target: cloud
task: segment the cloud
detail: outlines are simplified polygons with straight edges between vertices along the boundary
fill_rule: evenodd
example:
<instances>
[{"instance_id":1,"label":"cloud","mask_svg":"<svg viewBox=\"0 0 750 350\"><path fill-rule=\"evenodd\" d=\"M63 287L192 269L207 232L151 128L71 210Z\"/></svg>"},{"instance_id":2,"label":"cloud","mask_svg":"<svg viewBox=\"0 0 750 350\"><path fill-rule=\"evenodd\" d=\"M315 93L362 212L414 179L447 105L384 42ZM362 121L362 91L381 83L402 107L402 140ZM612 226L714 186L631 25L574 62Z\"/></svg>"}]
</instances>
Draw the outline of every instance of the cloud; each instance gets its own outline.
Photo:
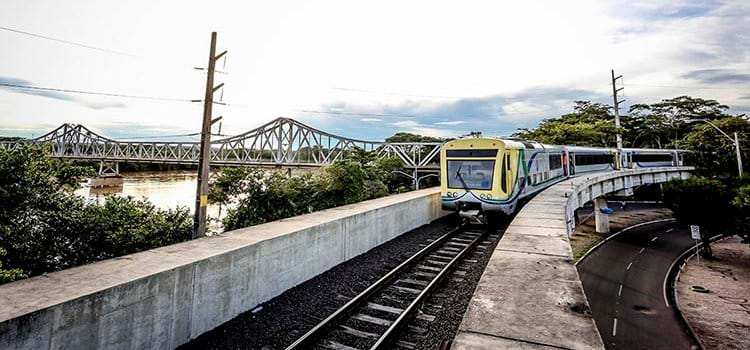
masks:
<instances>
[{"instance_id":1,"label":"cloud","mask_svg":"<svg viewBox=\"0 0 750 350\"><path fill-rule=\"evenodd\" d=\"M683 78L694 79L704 83L716 84L725 83L745 83L750 82L750 74L745 73L741 73L735 70L727 69L703 69L701 70L695 70L682 75Z\"/></svg>"},{"instance_id":2,"label":"cloud","mask_svg":"<svg viewBox=\"0 0 750 350\"><path fill-rule=\"evenodd\" d=\"M366 122L379 122L383 120L379 118L378 118L362 118L361 121Z\"/></svg>"},{"instance_id":3,"label":"cloud","mask_svg":"<svg viewBox=\"0 0 750 350\"><path fill-rule=\"evenodd\" d=\"M50 91L17 88L6 86L0 86L0 89L17 93L45 97L65 101L69 101L73 102L76 101L76 98L68 94ZM25 86L30 86L34 84L30 81L27 80L9 77L4 77L0 76L0 84L16 85Z\"/></svg>"},{"instance_id":4,"label":"cloud","mask_svg":"<svg viewBox=\"0 0 750 350\"><path fill-rule=\"evenodd\" d=\"M37 96L64 101L68 102L72 102L92 109L99 110L110 108L126 108L127 104L120 102L94 102L78 98L68 93L44 90L30 89L20 88L0 85L0 90L4 90L16 93ZM0 76L0 84L24 86L34 86L33 82L18 78Z\"/></svg>"},{"instance_id":5,"label":"cloud","mask_svg":"<svg viewBox=\"0 0 750 350\"><path fill-rule=\"evenodd\" d=\"M430 100L409 100L388 104L379 103L368 105L336 101L319 106L316 111L329 113L327 118L320 118L320 113L309 113L301 112L293 117L325 131L335 127L346 130L341 136L376 140L386 138L397 132L409 132L433 136L454 137L480 130L489 135L510 135L519 128L533 127L544 118L556 117L571 112L575 101L580 100L609 103L610 97L593 91L560 87L538 87L528 89L512 94L501 94L475 98L466 98L451 100L442 99L437 102ZM379 119L373 124L370 119Z\"/></svg>"}]
</instances>

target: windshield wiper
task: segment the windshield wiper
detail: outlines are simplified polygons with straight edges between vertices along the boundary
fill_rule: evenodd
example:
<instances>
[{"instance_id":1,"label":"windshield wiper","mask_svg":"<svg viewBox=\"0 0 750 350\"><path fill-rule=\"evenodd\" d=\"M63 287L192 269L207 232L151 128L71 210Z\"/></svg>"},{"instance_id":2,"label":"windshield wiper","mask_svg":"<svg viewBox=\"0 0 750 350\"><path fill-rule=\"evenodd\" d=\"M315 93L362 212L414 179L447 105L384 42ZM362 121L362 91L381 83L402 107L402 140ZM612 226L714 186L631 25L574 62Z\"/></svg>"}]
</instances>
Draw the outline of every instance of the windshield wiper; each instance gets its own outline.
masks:
<instances>
[{"instance_id":1,"label":"windshield wiper","mask_svg":"<svg viewBox=\"0 0 750 350\"><path fill-rule=\"evenodd\" d=\"M471 192L470 188L469 187L465 181L460 171L462 167L463 166L459 166L458 170L456 172L456 176L460 181L463 187L467 192Z\"/></svg>"}]
</instances>

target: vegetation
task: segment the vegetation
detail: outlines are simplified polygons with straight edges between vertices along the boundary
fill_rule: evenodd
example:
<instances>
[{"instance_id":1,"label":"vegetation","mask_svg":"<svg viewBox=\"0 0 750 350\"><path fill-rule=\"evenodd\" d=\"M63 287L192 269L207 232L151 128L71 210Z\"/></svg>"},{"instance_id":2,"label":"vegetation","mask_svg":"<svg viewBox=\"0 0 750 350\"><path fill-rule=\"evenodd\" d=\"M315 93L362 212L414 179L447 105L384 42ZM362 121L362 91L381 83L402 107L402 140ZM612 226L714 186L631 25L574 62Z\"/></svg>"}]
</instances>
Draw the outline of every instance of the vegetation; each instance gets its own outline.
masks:
<instances>
[{"instance_id":1,"label":"vegetation","mask_svg":"<svg viewBox=\"0 0 750 350\"><path fill-rule=\"evenodd\" d=\"M734 132L738 132L741 150L750 148L750 123L744 115L730 115L725 112L729 108L714 100L684 96L680 96L650 104L636 104L631 106L627 115L621 117L621 131L624 147L649 148L677 148L689 151L685 155L686 163L697 167L698 173L703 175L727 177L736 174L737 168L733 142L711 126L699 120L708 120L732 137ZM614 119L611 106L587 101L576 101L573 112L557 118L545 119L535 129L521 129L514 136L520 137L545 143L603 147L615 147L617 129L614 125ZM747 152L743 152L743 161L748 161Z\"/></svg>"},{"instance_id":2,"label":"vegetation","mask_svg":"<svg viewBox=\"0 0 750 350\"><path fill-rule=\"evenodd\" d=\"M25 146L12 151L0 150L0 283L62 269L148 249L189 239L192 233L192 218L186 207L166 211L157 209L148 202L131 198L109 197L101 204L89 201L72 193L81 178L92 175L91 167L74 166L69 163L49 158L45 149L29 146Z\"/></svg>"},{"instance_id":3,"label":"vegetation","mask_svg":"<svg viewBox=\"0 0 750 350\"><path fill-rule=\"evenodd\" d=\"M677 148L689 151L684 154L685 164L695 166L698 176L685 180L675 180L665 185L663 193L665 202L673 211L678 221L686 225L699 225L703 231L710 233L729 232L738 232L746 237L750 223L750 178L736 179L737 163L734 142L703 120L709 121L728 135L738 134L743 163L747 164L750 147L750 123L744 115L727 115L728 107L714 100L681 96L649 104L634 104L626 115L621 117L621 129L615 128L611 106L587 101L576 101L573 112L557 118L544 119L535 129L521 129L514 136L540 141L545 143L603 147L614 147L617 132L622 132L624 147L647 148Z\"/></svg>"},{"instance_id":4,"label":"vegetation","mask_svg":"<svg viewBox=\"0 0 750 350\"><path fill-rule=\"evenodd\" d=\"M401 192L409 189L409 184L403 182L403 178L393 174L391 170L400 168L402 162L395 158L377 159L376 153L359 150L345 160L340 160L325 168L318 174L306 174L298 176L289 176L280 172L269 173L255 168L228 168L213 182L209 199L213 202L224 206L232 204L223 222L224 228L228 230L240 228L320 210L380 197L393 193Z\"/></svg>"}]
</instances>

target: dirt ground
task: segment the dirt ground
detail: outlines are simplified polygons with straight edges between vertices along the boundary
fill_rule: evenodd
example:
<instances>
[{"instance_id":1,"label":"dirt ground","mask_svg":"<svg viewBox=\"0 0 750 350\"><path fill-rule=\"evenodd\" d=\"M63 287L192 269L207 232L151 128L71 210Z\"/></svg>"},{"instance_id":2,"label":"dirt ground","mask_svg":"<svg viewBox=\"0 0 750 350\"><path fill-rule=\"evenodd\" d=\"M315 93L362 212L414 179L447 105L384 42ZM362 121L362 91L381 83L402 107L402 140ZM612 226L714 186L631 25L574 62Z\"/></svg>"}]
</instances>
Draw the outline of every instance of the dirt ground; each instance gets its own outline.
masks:
<instances>
[{"instance_id":1,"label":"dirt ground","mask_svg":"<svg viewBox=\"0 0 750 350\"><path fill-rule=\"evenodd\" d=\"M750 349L750 245L741 243L739 238L735 236L711 245L716 259L711 260L691 258L681 272L674 288L679 308L706 349ZM709 293L701 293L691 290L695 285L708 289Z\"/></svg>"},{"instance_id":2,"label":"dirt ground","mask_svg":"<svg viewBox=\"0 0 750 350\"><path fill-rule=\"evenodd\" d=\"M642 204L635 205L629 204L623 208L619 203L611 203L610 207L615 210L609 217L610 225L610 234L614 234L626 227L634 225L639 223L668 218L672 218L672 212L668 209L655 204L646 205ZM596 233L594 218L590 211L578 214L581 220L570 240L571 247L576 261L592 247L609 236Z\"/></svg>"}]
</instances>

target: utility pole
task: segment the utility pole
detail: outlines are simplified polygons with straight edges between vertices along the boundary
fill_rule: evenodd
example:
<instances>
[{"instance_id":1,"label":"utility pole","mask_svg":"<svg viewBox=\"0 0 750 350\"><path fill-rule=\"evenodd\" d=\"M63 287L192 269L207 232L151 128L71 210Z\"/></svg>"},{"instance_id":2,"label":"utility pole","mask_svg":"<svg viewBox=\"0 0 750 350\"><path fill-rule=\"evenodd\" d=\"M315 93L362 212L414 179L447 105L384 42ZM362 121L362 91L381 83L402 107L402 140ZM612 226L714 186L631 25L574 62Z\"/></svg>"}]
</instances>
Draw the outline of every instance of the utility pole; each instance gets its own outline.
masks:
<instances>
[{"instance_id":1,"label":"utility pole","mask_svg":"<svg viewBox=\"0 0 750 350\"><path fill-rule=\"evenodd\" d=\"M193 238L205 237L207 226L207 210L208 200L211 153L211 145L210 140L212 124L220 119L212 120L213 94L225 84L214 85L215 62L227 53L227 50L216 56L216 45L217 33L212 31L211 38L211 43L207 71L207 78L204 102L204 108L201 133L201 142L199 158L198 180L196 194Z\"/></svg>"},{"instance_id":2,"label":"utility pole","mask_svg":"<svg viewBox=\"0 0 750 350\"><path fill-rule=\"evenodd\" d=\"M614 104L615 125L618 130L616 137L617 143L617 148L619 149L623 148L622 136L619 130L621 127L619 112L619 104L626 100L619 100L617 95L618 91L624 90L624 87L620 88L616 88L616 83L617 79L622 79L622 75L615 77L614 70L611 70L611 74L613 94Z\"/></svg>"}]
</instances>

